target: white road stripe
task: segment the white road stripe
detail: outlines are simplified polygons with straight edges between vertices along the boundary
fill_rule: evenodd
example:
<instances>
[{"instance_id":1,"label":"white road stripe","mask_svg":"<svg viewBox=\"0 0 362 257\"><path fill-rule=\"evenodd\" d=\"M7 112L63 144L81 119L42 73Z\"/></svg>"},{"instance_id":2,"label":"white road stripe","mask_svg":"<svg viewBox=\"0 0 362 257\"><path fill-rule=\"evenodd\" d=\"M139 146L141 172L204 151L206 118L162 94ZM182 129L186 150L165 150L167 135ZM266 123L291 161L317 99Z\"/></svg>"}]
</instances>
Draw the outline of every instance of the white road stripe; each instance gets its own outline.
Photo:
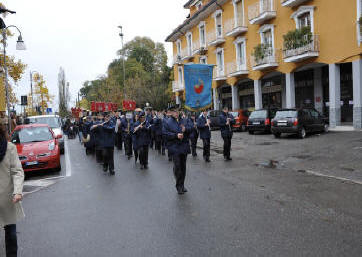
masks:
<instances>
[{"instance_id":1,"label":"white road stripe","mask_svg":"<svg viewBox=\"0 0 362 257\"><path fill-rule=\"evenodd\" d=\"M319 172L314 171L310 170L306 170L306 174L307 173L317 176L331 178L344 181L351 182L357 184L362 185L362 181L361 180L357 180L345 178L331 175L326 175Z\"/></svg>"},{"instance_id":2,"label":"white road stripe","mask_svg":"<svg viewBox=\"0 0 362 257\"><path fill-rule=\"evenodd\" d=\"M66 138L64 141L65 146L64 144L64 150L66 166L66 177L70 177L72 174L70 159L70 153L68 145L68 141Z\"/></svg>"}]
</instances>

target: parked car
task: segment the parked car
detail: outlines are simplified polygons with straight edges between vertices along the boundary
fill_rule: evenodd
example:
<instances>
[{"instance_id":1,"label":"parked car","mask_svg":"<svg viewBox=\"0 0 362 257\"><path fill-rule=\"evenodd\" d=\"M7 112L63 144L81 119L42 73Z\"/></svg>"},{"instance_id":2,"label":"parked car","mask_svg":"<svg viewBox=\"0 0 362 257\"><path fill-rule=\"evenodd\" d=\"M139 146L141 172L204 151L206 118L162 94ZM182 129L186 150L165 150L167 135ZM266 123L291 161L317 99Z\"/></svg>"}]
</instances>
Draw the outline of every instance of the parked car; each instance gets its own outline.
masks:
<instances>
[{"instance_id":1,"label":"parked car","mask_svg":"<svg viewBox=\"0 0 362 257\"><path fill-rule=\"evenodd\" d=\"M61 135L56 136L53 131L48 125L44 124L32 124L28 125L20 125L16 127L11 136L11 142L16 145L18 154L24 170L26 172L39 170L52 169L59 171L61 170L59 140L63 136Z\"/></svg>"},{"instance_id":2,"label":"parked car","mask_svg":"<svg viewBox=\"0 0 362 257\"><path fill-rule=\"evenodd\" d=\"M222 111L218 110L212 110L208 112L208 117L209 115L210 121L211 121L210 126L212 130L217 129L219 129L220 128L219 123L219 117Z\"/></svg>"},{"instance_id":3,"label":"parked car","mask_svg":"<svg viewBox=\"0 0 362 257\"><path fill-rule=\"evenodd\" d=\"M253 111L250 115L247 124L247 128L249 132L249 134L254 134L254 132L258 131L268 133L272 132L271 131L271 121L274 117L277 110L278 109L261 109L259 110Z\"/></svg>"},{"instance_id":4,"label":"parked car","mask_svg":"<svg viewBox=\"0 0 362 257\"><path fill-rule=\"evenodd\" d=\"M242 132L246 131L248 118L250 114L250 113L248 110L244 110L240 109L240 110L229 112L234 116L235 120L235 124L233 126L233 130L238 131L242 131Z\"/></svg>"},{"instance_id":5,"label":"parked car","mask_svg":"<svg viewBox=\"0 0 362 257\"><path fill-rule=\"evenodd\" d=\"M276 138L280 137L282 133L293 134L297 134L301 139L305 138L306 134L312 132L328 132L328 128L329 128L327 120L316 110L313 108L303 108L299 109L287 109L279 110L272 121L272 132Z\"/></svg>"},{"instance_id":6,"label":"parked car","mask_svg":"<svg viewBox=\"0 0 362 257\"><path fill-rule=\"evenodd\" d=\"M64 140L62 128L62 123L60 117L56 115L42 115L40 116L33 116L29 117L29 122L32 124L47 124L53 131L56 136L61 135L63 136L59 139L59 145L61 154L65 153L64 152Z\"/></svg>"}]
</instances>

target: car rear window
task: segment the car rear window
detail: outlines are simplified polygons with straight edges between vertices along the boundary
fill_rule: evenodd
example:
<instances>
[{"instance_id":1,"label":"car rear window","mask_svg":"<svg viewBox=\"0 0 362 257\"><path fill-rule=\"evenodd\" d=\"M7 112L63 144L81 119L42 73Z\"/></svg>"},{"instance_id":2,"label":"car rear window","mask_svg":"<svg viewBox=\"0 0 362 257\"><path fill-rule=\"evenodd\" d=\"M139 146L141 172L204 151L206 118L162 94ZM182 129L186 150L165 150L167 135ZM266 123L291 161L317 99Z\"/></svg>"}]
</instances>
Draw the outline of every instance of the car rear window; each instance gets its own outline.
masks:
<instances>
[{"instance_id":1,"label":"car rear window","mask_svg":"<svg viewBox=\"0 0 362 257\"><path fill-rule=\"evenodd\" d=\"M250 116L249 118L266 118L267 116L267 111L265 110L260 110L256 111L253 111Z\"/></svg>"},{"instance_id":2,"label":"car rear window","mask_svg":"<svg viewBox=\"0 0 362 257\"><path fill-rule=\"evenodd\" d=\"M22 143L40 142L44 141L48 141L54 138L48 127L29 127L18 130L15 130L10 141L17 144Z\"/></svg>"},{"instance_id":3,"label":"car rear window","mask_svg":"<svg viewBox=\"0 0 362 257\"><path fill-rule=\"evenodd\" d=\"M297 113L299 113L295 110L284 110L282 111L277 111L275 117L276 118L295 118L297 117Z\"/></svg>"},{"instance_id":4,"label":"car rear window","mask_svg":"<svg viewBox=\"0 0 362 257\"><path fill-rule=\"evenodd\" d=\"M57 128L61 127L61 125L58 117L29 117L30 123L37 124L45 124L49 125L49 127L53 128Z\"/></svg>"}]
</instances>

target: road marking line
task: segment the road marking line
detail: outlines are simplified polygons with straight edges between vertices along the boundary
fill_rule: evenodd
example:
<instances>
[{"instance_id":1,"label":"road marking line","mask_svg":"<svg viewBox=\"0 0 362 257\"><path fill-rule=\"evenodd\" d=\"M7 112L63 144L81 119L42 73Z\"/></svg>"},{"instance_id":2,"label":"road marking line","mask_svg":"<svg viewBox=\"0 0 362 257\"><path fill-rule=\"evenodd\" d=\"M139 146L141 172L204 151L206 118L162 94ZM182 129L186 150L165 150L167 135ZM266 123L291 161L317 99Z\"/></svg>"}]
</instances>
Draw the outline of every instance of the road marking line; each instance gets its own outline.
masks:
<instances>
[{"instance_id":1,"label":"road marking line","mask_svg":"<svg viewBox=\"0 0 362 257\"><path fill-rule=\"evenodd\" d=\"M330 175L326 175L319 172L314 171L310 170L306 170L306 174L307 173L317 176L331 178L344 181L351 182L357 184L362 185L362 181L360 180L355 180L341 177Z\"/></svg>"},{"instance_id":2,"label":"road marking line","mask_svg":"<svg viewBox=\"0 0 362 257\"><path fill-rule=\"evenodd\" d=\"M64 150L66 165L66 177L70 177L72 174L70 159L69 149L68 144L68 140L65 139L64 141L65 147L64 146L65 150Z\"/></svg>"}]
</instances>

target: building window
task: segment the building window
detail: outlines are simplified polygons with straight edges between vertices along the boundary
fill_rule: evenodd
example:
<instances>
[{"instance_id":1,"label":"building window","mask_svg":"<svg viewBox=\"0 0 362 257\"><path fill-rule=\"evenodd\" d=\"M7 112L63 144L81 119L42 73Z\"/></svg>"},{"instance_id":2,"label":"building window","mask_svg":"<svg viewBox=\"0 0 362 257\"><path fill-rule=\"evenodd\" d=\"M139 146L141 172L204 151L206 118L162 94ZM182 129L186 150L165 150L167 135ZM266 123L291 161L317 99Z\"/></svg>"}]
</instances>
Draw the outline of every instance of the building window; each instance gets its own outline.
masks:
<instances>
[{"instance_id":1,"label":"building window","mask_svg":"<svg viewBox=\"0 0 362 257\"><path fill-rule=\"evenodd\" d=\"M191 56L192 54L192 34L193 33L189 32L186 34L187 42L187 47L188 55Z\"/></svg>"},{"instance_id":2,"label":"building window","mask_svg":"<svg viewBox=\"0 0 362 257\"><path fill-rule=\"evenodd\" d=\"M181 42L179 39L176 43L177 49L177 54L180 55L181 55Z\"/></svg>"},{"instance_id":3,"label":"building window","mask_svg":"<svg viewBox=\"0 0 362 257\"><path fill-rule=\"evenodd\" d=\"M312 34L314 31L314 22L313 18L314 10L314 6L300 6L297 11L293 13L291 17L295 20L296 26L298 29L309 26L311 29Z\"/></svg>"},{"instance_id":4,"label":"building window","mask_svg":"<svg viewBox=\"0 0 362 257\"><path fill-rule=\"evenodd\" d=\"M224 49L220 48L218 48L216 52L217 66L218 76L220 76L224 75Z\"/></svg>"},{"instance_id":5,"label":"building window","mask_svg":"<svg viewBox=\"0 0 362 257\"><path fill-rule=\"evenodd\" d=\"M200 43L200 47L205 47L206 45L206 37L205 22L201 22L203 23L200 23L199 27Z\"/></svg>"},{"instance_id":6,"label":"building window","mask_svg":"<svg viewBox=\"0 0 362 257\"><path fill-rule=\"evenodd\" d=\"M261 43L264 44L268 45L274 49L274 25L270 24L266 24L261 27L259 31L261 39Z\"/></svg>"},{"instance_id":7,"label":"building window","mask_svg":"<svg viewBox=\"0 0 362 257\"><path fill-rule=\"evenodd\" d=\"M244 5L244 0L233 0L234 10L235 23L235 27L243 26L244 24L244 8L243 3Z\"/></svg>"},{"instance_id":8,"label":"building window","mask_svg":"<svg viewBox=\"0 0 362 257\"><path fill-rule=\"evenodd\" d=\"M220 10L216 11L214 18L215 17L216 34L217 38L218 38L222 37L223 33L222 26L222 12L223 11Z\"/></svg>"},{"instance_id":9,"label":"building window","mask_svg":"<svg viewBox=\"0 0 362 257\"><path fill-rule=\"evenodd\" d=\"M201 56L199 59L199 63L202 64L207 64L207 57L205 56Z\"/></svg>"},{"instance_id":10,"label":"building window","mask_svg":"<svg viewBox=\"0 0 362 257\"><path fill-rule=\"evenodd\" d=\"M183 76L182 67L178 67L178 79L179 85L182 85L183 83Z\"/></svg>"},{"instance_id":11,"label":"building window","mask_svg":"<svg viewBox=\"0 0 362 257\"><path fill-rule=\"evenodd\" d=\"M236 49L236 54L237 66L239 70L242 69L246 69L246 42L245 38L241 37L240 37L234 42Z\"/></svg>"},{"instance_id":12,"label":"building window","mask_svg":"<svg viewBox=\"0 0 362 257\"><path fill-rule=\"evenodd\" d=\"M199 10L201 9L202 5L202 1L198 1L196 4L196 9Z\"/></svg>"}]
</instances>

